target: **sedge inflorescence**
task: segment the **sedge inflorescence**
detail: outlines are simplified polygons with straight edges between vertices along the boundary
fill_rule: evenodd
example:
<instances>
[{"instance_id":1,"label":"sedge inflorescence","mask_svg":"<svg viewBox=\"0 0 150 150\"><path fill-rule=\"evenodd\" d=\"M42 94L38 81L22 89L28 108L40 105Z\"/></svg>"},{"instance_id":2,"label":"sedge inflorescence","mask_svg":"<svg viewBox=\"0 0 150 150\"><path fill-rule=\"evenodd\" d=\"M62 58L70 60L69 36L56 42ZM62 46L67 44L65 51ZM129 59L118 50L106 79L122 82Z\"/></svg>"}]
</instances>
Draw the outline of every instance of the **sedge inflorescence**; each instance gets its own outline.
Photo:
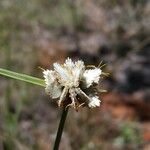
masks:
<instances>
[{"instance_id":1,"label":"sedge inflorescence","mask_svg":"<svg viewBox=\"0 0 150 150\"><path fill-rule=\"evenodd\" d=\"M85 66L84 62L80 60L74 62L69 58L67 58L64 64L55 63L53 64L54 70L48 70L48 69L43 71L46 87L45 89L47 94L53 99L56 99L59 107L67 107L71 106L77 110L80 106L86 106L90 108L99 107L101 102L98 95L99 95L99 84L100 78L102 74L102 71L100 67L95 67L95 66L89 69Z\"/></svg>"}]
</instances>

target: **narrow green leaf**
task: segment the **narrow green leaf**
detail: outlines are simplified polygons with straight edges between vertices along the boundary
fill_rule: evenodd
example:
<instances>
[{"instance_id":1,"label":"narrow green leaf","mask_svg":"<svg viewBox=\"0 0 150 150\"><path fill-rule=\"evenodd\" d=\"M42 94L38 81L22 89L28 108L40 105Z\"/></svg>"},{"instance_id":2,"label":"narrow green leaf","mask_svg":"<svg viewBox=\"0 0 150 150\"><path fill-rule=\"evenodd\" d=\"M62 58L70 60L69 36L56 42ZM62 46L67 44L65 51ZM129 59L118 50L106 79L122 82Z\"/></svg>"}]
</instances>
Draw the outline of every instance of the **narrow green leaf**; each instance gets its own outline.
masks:
<instances>
[{"instance_id":1,"label":"narrow green leaf","mask_svg":"<svg viewBox=\"0 0 150 150\"><path fill-rule=\"evenodd\" d=\"M37 85L44 86L45 86L45 83L43 79L38 78L23 74L18 73L4 69L0 68L0 75L6 76L11 78L23 81Z\"/></svg>"}]
</instances>

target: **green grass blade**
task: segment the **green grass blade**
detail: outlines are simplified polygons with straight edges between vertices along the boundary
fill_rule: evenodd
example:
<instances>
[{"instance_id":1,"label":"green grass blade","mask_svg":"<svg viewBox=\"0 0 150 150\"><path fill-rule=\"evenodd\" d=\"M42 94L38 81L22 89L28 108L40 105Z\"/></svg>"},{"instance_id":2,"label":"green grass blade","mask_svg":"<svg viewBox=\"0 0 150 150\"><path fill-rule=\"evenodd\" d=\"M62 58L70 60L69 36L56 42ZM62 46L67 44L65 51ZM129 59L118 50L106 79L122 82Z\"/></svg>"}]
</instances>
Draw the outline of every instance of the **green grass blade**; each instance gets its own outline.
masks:
<instances>
[{"instance_id":1,"label":"green grass blade","mask_svg":"<svg viewBox=\"0 0 150 150\"><path fill-rule=\"evenodd\" d=\"M11 78L23 81L37 85L42 86L46 87L45 86L45 83L43 79L38 78L23 74L18 73L4 69L0 68L0 75L6 76Z\"/></svg>"}]
</instances>

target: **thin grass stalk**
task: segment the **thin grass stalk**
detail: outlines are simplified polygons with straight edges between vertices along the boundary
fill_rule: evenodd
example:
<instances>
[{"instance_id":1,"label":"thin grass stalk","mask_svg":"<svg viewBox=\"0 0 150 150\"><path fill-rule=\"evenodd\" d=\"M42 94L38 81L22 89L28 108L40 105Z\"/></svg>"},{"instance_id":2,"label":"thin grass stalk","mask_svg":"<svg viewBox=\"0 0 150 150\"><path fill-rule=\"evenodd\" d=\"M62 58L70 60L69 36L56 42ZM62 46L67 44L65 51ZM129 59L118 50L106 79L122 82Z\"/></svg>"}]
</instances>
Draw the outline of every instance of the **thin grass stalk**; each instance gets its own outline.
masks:
<instances>
[{"instance_id":1,"label":"thin grass stalk","mask_svg":"<svg viewBox=\"0 0 150 150\"><path fill-rule=\"evenodd\" d=\"M58 150L59 148L60 143L63 131L65 122L68 112L68 106L67 108L63 108L63 109L60 121L59 126L58 128L56 137L54 145L53 150Z\"/></svg>"}]
</instances>

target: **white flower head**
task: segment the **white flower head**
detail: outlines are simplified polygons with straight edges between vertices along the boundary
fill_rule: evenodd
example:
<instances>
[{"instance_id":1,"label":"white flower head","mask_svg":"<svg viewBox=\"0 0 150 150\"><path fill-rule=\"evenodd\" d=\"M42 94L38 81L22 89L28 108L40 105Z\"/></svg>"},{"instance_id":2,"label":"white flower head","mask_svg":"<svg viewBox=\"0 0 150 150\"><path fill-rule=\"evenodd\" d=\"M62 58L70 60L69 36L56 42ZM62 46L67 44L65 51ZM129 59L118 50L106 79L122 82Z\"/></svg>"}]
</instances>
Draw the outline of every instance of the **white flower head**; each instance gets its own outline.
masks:
<instances>
[{"instance_id":1,"label":"white flower head","mask_svg":"<svg viewBox=\"0 0 150 150\"><path fill-rule=\"evenodd\" d=\"M97 97L98 90L99 92L98 87L101 74L101 69L97 67L95 67L92 69L86 69L86 66L85 66L83 61L78 61L74 62L69 58L67 58L64 64L54 63L53 66L54 66L54 70L44 70L43 72L45 80L46 86L45 91L46 89L46 93L48 93L52 99L58 99L58 106L61 106L66 107L71 106L76 109L81 106L86 106L90 108L97 107L101 106L100 105L100 101L98 95Z\"/></svg>"}]
</instances>

